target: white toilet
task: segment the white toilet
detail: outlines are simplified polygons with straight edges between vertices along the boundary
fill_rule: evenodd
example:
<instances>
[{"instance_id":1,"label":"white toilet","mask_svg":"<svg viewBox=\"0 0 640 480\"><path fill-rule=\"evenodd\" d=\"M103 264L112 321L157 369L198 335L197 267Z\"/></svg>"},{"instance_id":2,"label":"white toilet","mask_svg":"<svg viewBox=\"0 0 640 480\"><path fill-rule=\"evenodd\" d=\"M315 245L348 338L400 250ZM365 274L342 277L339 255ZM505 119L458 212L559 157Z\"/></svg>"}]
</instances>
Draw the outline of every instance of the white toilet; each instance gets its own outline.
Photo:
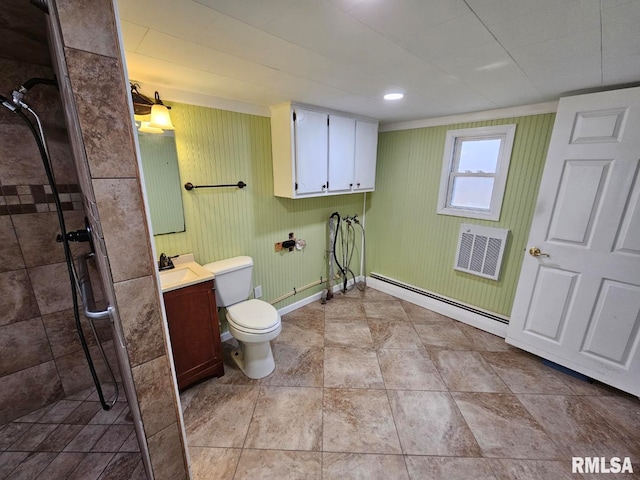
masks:
<instances>
[{"instance_id":1,"label":"white toilet","mask_svg":"<svg viewBox=\"0 0 640 480\"><path fill-rule=\"evenodd\" d=\"M227 321L230 334L238 341L240 348L232 352L232 358L246 376L253 379L263 378L271 373L275 367L270 341L278 336L281 331L281 319L277 311L270 303L257 299L247 300L251 291L253 260L249 256L240 256L207 264L203 266L215 275L215 288L217 307L227 307Z\"/></svg>"}]
</instances>

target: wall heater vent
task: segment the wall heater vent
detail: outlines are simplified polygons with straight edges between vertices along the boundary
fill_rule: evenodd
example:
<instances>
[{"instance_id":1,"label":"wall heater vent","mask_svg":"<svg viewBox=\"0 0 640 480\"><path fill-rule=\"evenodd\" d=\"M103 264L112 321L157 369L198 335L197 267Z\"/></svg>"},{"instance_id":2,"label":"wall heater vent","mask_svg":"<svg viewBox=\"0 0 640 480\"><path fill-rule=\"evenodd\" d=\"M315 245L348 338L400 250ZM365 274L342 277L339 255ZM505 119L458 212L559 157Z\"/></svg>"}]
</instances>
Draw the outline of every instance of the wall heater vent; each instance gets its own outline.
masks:
<instances>
[{"instance_id":1,"label":"wall heater vent","mask_svg":"<svg viewBox=\"0 0 640 480\"><path fill-rule=\"evenodd\" d=\"M509 230L468 224L461 224L458 245L454 269L476 275L495 280L499 280L500 269L508 235Z\"/></svg>"}]
</instances>

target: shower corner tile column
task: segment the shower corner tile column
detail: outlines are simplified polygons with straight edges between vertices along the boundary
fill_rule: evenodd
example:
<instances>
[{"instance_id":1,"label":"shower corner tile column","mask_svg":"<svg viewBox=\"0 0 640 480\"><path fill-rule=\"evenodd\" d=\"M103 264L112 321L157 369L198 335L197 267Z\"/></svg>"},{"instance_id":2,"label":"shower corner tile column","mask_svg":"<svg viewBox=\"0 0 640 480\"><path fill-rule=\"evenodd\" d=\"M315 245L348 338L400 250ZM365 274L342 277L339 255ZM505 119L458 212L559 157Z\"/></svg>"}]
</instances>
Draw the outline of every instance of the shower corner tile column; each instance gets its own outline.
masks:
<instances>
[{"instance_id":1,"label":"shower corner tile column","mask_svg":"<svg viewBox=\"0 0 640 480\"><path fill-rule=\"evenodd\" d=\"M134 387L153 473L156 480L188 478L187 460L174 377L170 365L168 342L165 333L150 236L145 213L128 100L128 83L125 77L117 31L113 0L52 0L52 35L58 35L57 56L61 86L77 168L89 213L100 237L96 250L108 301L117 309Z\"/></svg>"}]
</instances>

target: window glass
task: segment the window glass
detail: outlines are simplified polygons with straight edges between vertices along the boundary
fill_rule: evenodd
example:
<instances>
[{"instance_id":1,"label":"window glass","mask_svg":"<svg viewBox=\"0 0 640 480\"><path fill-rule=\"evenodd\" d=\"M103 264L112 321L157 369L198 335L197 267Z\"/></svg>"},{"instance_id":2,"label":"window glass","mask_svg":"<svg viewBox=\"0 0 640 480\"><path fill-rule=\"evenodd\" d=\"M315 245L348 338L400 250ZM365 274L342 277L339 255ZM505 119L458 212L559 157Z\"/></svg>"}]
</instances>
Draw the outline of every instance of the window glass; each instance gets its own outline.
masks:
<instances>
[{"instance_id":1,"label":"window glass","mask_svg":"<svg viewBox=\"0 0 640 480\"><path fill-rule=\"evenodd\" d=\"M450 205L454 207L480 209L489 210L493 191L494 177L455 177L453 181Z\"/></svg>"},{"instance_id":2,"label":"window glass","mask_svg":"<svg viewBox=\"0 0 640 480\"><path fill-rule=\"evenodd\" d=\"M459 151L458 172L474 172L495 173L497 165L502 138L494 138L492 139L476 139L472 140L458 139Z\"/></svg>"}]
</instances>

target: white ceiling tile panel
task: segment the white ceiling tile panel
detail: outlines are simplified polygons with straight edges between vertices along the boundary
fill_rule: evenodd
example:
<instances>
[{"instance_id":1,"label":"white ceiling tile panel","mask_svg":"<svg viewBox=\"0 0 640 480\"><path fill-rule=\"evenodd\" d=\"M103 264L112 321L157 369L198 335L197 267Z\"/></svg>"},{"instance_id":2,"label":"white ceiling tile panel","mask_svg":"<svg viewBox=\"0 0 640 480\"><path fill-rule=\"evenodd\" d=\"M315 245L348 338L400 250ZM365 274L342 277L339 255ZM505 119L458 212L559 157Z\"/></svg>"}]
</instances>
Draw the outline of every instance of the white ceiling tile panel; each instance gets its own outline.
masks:
<instances>
[{"instance_id":1,"label":"white ceiling tile panel","mask_svg":"<svg viewBox=\"0 0 640 480\"><path fill-rule=\"evenodd\" d=\"M137 48L148 31L149 29L146 27L141 26L125 21L120 22L125 51L134 52Z\"/></svg>"},{"instance_id":2,"label":"white ceiling tile panel","mask_svg":"<svg viewBox=\"0 0 640 480\"><path fill-rule=\"evenodd\" d=\"M603 76L604 83L608 85L615 85L631 83L637 84L640 80L640 52L634 55L625 56L605 57L603 65L604 74Z\"/></svg>"},{"instance_id":3,"label":"white ceiling tile panel","mask_svg":"<svg viewBox=\"0 0 640 480\"><path fill-rule=\"evenodd\" d=\"M276 70L237 57L153 30L150 30L140 44L137 50L139 54L172 62L176 64L198 69L241 80L246 79L254 83L268 79Z\"/></svg>"},{"instance_id":4,"label":"white ceiling tile panel","mask_svg":"<svg viewBox=\"0 0 640 480\"><path fill-rule=\"evenodd\" d=\"M640 24L638 23L640 18L640 1L635 1L604 10L602 13L603 33L603 55L606 59L621 56L627 56L640 54Z\"/></svg>"},{"instance_id":5,"label":"white ceiling tile panel","mask_svg":"<svg viewBox=\"0 0 640 480\"><path fill-rule=\"evenodd\" d=\"M531 80L550 79L564 77L566 72L579 72L584 75L595 74L599 79L601 71L601 51L600 28L582 31L577 33L516 49L511 50L511 55Z\"/></svg>"},{"instance_id":6,"label":"white ceiling tile panel","mask_svg":"<svg viewBox=\"0 0 640 480\"><path fill-rule=\"evenodd\" d=\"M430 26L439 24L469 13L469 9L462 0L452 0L448 1L436 0L380 0L363 2L347 13L391 40L401 41L407 37Z\"/></svg>"},{"instance_id":7,"label":"white ceiling tile panel","mask_svg":"<svg viewBox=\"0 0 640 480\"><path fill-rule=\"evenodd\" d=\"M196 3L240 20L251 25L258 26L262 26L279 17L300 0L199 0L195 0Z\"/></svg>"},{"instance_id":8,"label":"white ceiling tile panel","mask_svg":"<svg viewBox=\"0 0 640 480\"><path fill-rule=\"evenodd\" d=\"M187 35L191 32L205 30L220 14L211 9L198 4L190 0L129 0L125 1L118 1L119 18L138 25L147 27L177 36Z\"/></svg>"},{"instance_id":9,"label":"white ceiling tile panel","mask_svg":"<svg viewBox=\"0 0 640 480\"><path fill-rule=\"evenodd\" d=\"M565 2L559 2L552 8L536 10L529 13L495 25L491 27L492 32L503 46L508 49L518 48L552 39L561 37L585 30L592 29L600 27L600 5L599 0L582 0L578 2L569 1Z\"/></svg>"},{"instance_id":10,"label":"white ceiling tile panel","mask_svg":"<svg viewBox=\"0 0 640 480\"><path fill-rule=\"evenodd\" d=\"M494 38L482 23L472 14L466 14L440 24L426 28L407 37L402 43L406 48L420 58L427 60L450 55L463 50L488 43L496 42Z\"/></svg>"},{"instance_id":11,"label":"white ceiling tile panel","mask_svg":"<svg viewBox=\"0 0 640 480\"><path fill-rule=\"evenodd\" d=\"M485 25L491 28L496 25L536 11L542 11L552 9L562 2L577 4L580 0L466 0L466 2L474 12L478 15Z\"/></svg>"}]
</instances>

